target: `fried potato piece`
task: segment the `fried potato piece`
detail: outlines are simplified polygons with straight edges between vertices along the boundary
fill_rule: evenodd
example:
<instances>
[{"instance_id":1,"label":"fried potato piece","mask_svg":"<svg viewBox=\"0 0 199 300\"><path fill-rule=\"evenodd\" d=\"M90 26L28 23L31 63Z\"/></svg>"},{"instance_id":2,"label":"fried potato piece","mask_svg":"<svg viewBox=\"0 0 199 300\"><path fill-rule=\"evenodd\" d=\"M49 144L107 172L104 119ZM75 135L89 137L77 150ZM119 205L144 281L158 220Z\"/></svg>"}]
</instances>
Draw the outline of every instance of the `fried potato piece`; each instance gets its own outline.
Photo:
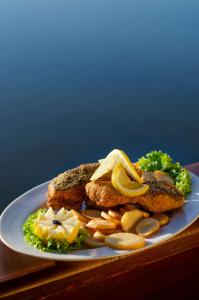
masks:
<instances>
[{"instance_id":1,"label":"fried potato piece","mask_svg":"<svg viewBox=\"0 0 199 300\"><path fill-rule=\"evenodd\" d=\"M162 226L163 226L169 223L169 217L165 214L155 214L154 213L153 218L159 221L161 227Z\"/></svg>"},{"instance_id":2,"label":"fried potato piece","mask_svg":"<svg viewBox=\"0 0 199 300\"><path fill-rule=\"evenodd\" d=\"M140 210L145 218L151 217L149 216L151 215L147 212Z\"/></svg>"},{"instance_id":3,"label":"fried potato piece","mask_svg":"<svg viewBox=\"0 0 199 300\"><path fill-rule=\"evenodd\" d=\"M160 222L153 218L144 218L146 219L142 219L137 225L136 228L136 232L140 235L146 237L147 237L158 231L160 227Z\"/></svg>"},{"instance_id":4,"label":"fried potato piece","mask_svg":"<svg viewBox=\"0 0 199 300\"><path fill-rule=\"evenodd\" d=\"M122 229L126 232L132 232L134 228L138 221L142 219L143 217L143 215L141 211L136 209L131 211L125 212L121 219L121 223Z\"/></svg>"},{"instance_id":5,"label":"fried potato piece","mask_svg":"<svg viewBox=\"0 0 199 300\"><path fill-rule=\"evenodd\" d=\"M114 229L116 228L116 224L109 221L100 219L95 219L97 220L92 220L87 223L86 226L89 228L96 229L94 230L109 229Z\"/></svg>"},{"instance_id":6,"label":"fried potato piece","mask_svg":"<svg viewBox=\"0 0 199 300\"><path fill-rule=\"evenodd\" d=\"M131 211L136 209L136 207L132 204L126 204L124 207L126 211ZM142 213L144 217L148 217L151 215L149 213L144 211L140 209L139 209Z\"/></svg>"},{"instance_id":7,"label":"fried potato piece","mask_svg":"<svg viewBox=\"0 0 199 300\"><path fill-rule=\"evenodd\" d=\"M141 236L131 233L126 233L122 232L124 233L117 233L110 235L105 238L105 241L106 245L112 248L123 250L133 250L141 248L145 246L145 239Z\"/></svg>"},{"instance_id":8,"label":"fried potato piece","mask_svg":"<svg viewBox=\"0 0 199 300\"><path fill-rule=\"evenodd\" d=\"M99 231L97 231L93 234L93 238L98 241L104 242L105 240L106 235Z\"/></svg>"},{"instance_id":9,"label":"fried potato piece","mask_svg":"<svg viewBox=\"0 0 199 300\"><path fill-rule=\"evenodd\" d=\"M104 219L116 224L116 226L120 225L121 223L119 220L115 219L105 212L103 211L102 210L101 215Z\"/></svg>"},{"instance_id":10,"label":"fried potato piece","mask_svg":"<svg viewBox=\"0 0 199 300\"><path fill-rule=\"evenodd\" d=\"M102 219L101 216L101 211L99 210L89 209L84 210L82 211L82 215L88 219Z\"/></svg>"},{"instance_id":11,"label":"fried potato piece","mask_svg":"<svg viewBox=\"0 0 199 300\"><path fill-rule=\"evenodd\" d=\"M113 229L100 229L100 232L105 235L108 235L116 233L123 232L122 228L117 228Z\"/></svg>"},{"instance_id":12,"label":"fried potato piece","mask_svg":"<svg viewBox=\"0 0 199 300\"><path fill-rule=\"evenodd\" d=\"M85 244L90 248L94 248L103 247L107 245L103 242L97 240L91 237L87 237L85 241Z\"/></svg>"},{"instance_id":13,"label":"fried potato piece","mask_svg":"<svg viewBox=\"0 0 199 300\"><path fill-rule=\"evenodd\" d=\"M122 217L120 213L115 210L109 210L108 213L108 215L116 219L121 220L121 216Z\"/></svg>"}]
</instances>

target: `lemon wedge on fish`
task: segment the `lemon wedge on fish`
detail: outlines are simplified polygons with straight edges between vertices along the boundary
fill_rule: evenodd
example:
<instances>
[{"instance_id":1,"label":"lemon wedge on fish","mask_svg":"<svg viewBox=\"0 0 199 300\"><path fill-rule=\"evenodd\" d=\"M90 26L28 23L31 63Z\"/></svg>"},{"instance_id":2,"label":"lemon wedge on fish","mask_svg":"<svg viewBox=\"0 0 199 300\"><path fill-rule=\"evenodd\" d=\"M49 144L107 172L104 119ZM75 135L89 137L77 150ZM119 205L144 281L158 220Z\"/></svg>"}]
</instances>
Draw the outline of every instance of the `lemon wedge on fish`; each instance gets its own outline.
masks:
<instances>
[{"instance_id":1,"label":"lemon wedge on fish","mask_svg":"<svg viewBox=\"0 0 199 300\"><path fill-rule=\"evenodd\" d=\"M140 183L142 182L140 177L137 172L129 158L123 151L118 149L115 149L109 153L105 159L99 161L101 162L99 167L97 169L92 176L90 180L93 181L95 181L110 171L112 171L116 164L120 163L124 168L129 175L135 180Z\"/></svg>"},{"instance_id":2,"label":"lemon wedge on fish","mask_svg":"<svg viewBox=\"0 0 199 300\"><path fill-rule=\"evenodd\" d=\"M35 221L34 222L34 233L42 240L52 239L62 241L66 241L70 244L74 241L78 234L80 227L81 223L77 216L72 212L74 211L69 211L63 208L57 213L55 213L51 207L46 211L48 212L40 213L39 215Z\"/></svg>"},{"instance_id":3,"label":"lemon wedge on fish","mask_svg":"<svg viewBox=\"0 0 199 300\"><path fill-rule=\"evenodd\" d=\"M115 166L112 173L112 177L111 179L113 187L119 192L123 195L130 197L140 196L141 195L145 193L146 193L149 188L150 187L146 184L144 184L134 181L132 181L127 174L122 164L120 163L119 163L115 165Z\"/></svg>"}]
</instances>

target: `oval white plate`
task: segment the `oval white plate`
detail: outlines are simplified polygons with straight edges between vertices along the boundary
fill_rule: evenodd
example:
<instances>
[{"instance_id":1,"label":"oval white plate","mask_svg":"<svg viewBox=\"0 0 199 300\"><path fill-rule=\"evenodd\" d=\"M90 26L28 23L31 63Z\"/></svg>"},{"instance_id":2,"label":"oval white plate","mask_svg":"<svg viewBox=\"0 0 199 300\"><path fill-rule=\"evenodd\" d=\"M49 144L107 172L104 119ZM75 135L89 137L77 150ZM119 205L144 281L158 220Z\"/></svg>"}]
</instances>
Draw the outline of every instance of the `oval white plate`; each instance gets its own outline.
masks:
<instances>
[{"instance_id":1,"label":"oval white plate","mask_svg":"<svg viewBox=\"0 0 199 300\"><path fill-rule=\"evenodd\" d=\"M147 245L143 248L132 251L124 251L116 250L106 247L74 251L66 254L60 254L48 252L43 252L35 248L28 245L24 240L22 229L23 224L29 215L45 204L45 197L47 190L48 182L40 185L32 189L19 197L10 204L4 211L1 216L0 225L0 232L2 241L10 248L20 253L46 259L66 261L74 261L93 260L132 254L145 250L158 244L172 237L186 228L196 220L199 216L199 179L196 175L192 174L192 193L188 196L185 204L183 208L178 210L171 219L169 224L161 228L158 233L147 239Z\"/></svg>"}]
</instances>

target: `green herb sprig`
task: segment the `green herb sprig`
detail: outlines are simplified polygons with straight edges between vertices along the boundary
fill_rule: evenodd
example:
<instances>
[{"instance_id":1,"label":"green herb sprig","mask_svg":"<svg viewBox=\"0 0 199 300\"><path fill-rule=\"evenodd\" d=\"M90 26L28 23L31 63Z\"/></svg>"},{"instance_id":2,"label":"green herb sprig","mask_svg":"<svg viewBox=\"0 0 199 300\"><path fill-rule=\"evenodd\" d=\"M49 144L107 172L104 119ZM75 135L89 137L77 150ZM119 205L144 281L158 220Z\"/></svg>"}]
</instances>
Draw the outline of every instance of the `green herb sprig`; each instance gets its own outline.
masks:
<instances>
[{"instance_id":1,"label":"green herb sprig","mask_svg":"<svg viewBox=\"0 0 199 300\"><path fill-rule=\"evenodd\" d=\"M139 165L142 170L149 171L161 170L168 173L174 180L174 183L177 188L182 192L182 194L186 195L191 192L191 178L190 173L186 169L181 166L179 162L173 162L173 159L167 154L161 151L156 151L156 150L148 153L144 156L139 159L138 162Z\"/></svg>"}]
</instances>

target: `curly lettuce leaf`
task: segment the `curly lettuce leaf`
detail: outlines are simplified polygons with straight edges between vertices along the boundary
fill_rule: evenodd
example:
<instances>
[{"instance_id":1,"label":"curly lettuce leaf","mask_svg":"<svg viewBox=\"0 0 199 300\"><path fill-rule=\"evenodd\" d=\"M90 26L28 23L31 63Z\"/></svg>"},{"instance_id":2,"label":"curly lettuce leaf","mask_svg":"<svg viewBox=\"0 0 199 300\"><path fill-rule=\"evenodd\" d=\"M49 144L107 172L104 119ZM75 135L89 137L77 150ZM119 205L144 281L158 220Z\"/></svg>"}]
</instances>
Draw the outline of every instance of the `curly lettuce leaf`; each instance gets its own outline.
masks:
<instances>
[{"instance_id":1,"label":"curly lettuce leaf","mask_svg":"<svg viewBox=\"0 0 199 300\"><path fill-rule=\"evenodd\" d=\"M48 211L45 209L39 209L34 213L30 215L26 221L23 226L24 237L27 243L43 251L49 252L53 252L66 253L71 250L75 250L82 249L85 240L88 235L87 231L82 229L80 229L77 237L74 242L70 244L66 241L61 241L50 239L47 240L46 243L40 239L37 235L35 235L33 226L34 222L34 220L38 217L39 213Z\"/></svg>"},{"instance_id":2,"label":"curly lettuce leaf","mask_svg":"<svg viewBox=\"0 0 199 300\"><path fill-rule=\"evenodd\" d=\"M161 170L168 173L174 180L174 183L177 188L185 195L191 192L191 177L189 172L181 166L179 162L173 162L173 159L167 154L161 151L156 151L156 150L148 153L144 156L139 159L138 162L139 165L142 170L149 171Z\"/></svg>"}]
</instances>

